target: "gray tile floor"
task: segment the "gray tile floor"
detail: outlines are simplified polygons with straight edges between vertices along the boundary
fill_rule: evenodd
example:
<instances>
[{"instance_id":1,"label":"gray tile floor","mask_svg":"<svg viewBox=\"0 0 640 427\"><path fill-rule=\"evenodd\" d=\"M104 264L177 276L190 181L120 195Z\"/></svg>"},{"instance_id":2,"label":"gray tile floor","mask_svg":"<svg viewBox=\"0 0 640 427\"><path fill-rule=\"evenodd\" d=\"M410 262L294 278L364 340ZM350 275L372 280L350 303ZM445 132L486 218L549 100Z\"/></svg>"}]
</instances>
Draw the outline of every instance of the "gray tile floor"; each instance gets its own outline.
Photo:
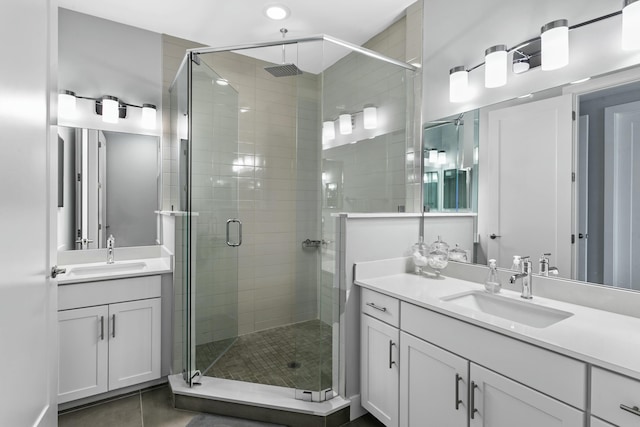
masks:
<instances>
[{"instance_id":1,"label":"gray tile floor","mask_svg":"<svg viewBox=\"0 0 640 427\"><path fill-rule=\"evenodd\" d=\"M309 390L321 390L331 387L332 351L332 327L318 320L313 320L284 326L241 336L234 340L224 340L196 346L196 367L206 376ZM295 368L290 367L290 362L298 362Z\"/></svg>"},{"instance_id":2,"label":"gray tile floor","mask_svg":"<svg viewBox=\"0 0 640 427\"><path fill-rule=\"evenodd\" d=\"M202 422L202 415L198 413L179 410L173 408L171 389L165 385L126 395L122 397L76 409L69 410L59 414L58 421L60 427L185 427L193 421L198 426L204 426L217 427L225 425L243 426L250 427L264 425L259 423L236 419L232 419L233 423L222 423L213 421L209 424ZM370 415L367 415L342 426L359 427L379 427L384 426ZM305 427L303 426L290 426L294 427Z\"/></svg>"}]
</instances>

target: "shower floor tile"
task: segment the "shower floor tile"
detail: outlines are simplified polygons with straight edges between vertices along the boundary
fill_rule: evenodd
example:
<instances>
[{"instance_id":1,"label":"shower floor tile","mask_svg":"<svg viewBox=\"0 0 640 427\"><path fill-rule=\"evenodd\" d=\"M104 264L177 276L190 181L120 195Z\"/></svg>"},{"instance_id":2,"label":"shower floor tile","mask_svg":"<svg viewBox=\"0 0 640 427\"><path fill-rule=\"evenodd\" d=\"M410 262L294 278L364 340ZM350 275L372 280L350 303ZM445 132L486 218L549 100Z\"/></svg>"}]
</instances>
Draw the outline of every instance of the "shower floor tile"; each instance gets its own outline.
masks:
<instances>
[{"instance_id":1,"label":"shower floor tile","mask_svg":"<svg viewBox=\"0 0 640 427\"><path fill-rule=\"evenodd\" d=\"M225 379L310 390L319 390L330 388L332 384L332 327L318 320L313 320L244 335L235 339L219 341L196 346L196 367L205 375Z\"/></svg>"}]
</instances>

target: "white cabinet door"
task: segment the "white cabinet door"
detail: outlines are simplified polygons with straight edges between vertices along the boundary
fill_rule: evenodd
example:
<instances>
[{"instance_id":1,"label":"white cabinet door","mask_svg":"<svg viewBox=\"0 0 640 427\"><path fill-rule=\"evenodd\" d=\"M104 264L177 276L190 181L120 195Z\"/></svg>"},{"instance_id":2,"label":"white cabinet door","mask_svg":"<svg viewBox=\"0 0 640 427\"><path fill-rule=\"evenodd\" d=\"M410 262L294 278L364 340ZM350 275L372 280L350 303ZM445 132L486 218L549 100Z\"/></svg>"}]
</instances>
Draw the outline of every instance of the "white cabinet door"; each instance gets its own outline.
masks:
<instances>
[{"instance_id":1,"label":"white cabinet door","mask_svg":"<svg viewBox=\"0 0 640 427\"><path fill-rule=\"evenodd\" d=\"M59 378L58 397L58 403L63 403L107 391L108 356L107 333L108 306L99 306L58 312L59 340L59 365L58 374Z\"/></svg>"},{"instance_id":2,"label":"white cabinet door","mask_svg":"<svg viewBox=\"0 0 640 427\"><path fill-rule=\"evenodd\" d=\"M468 361L451 353L405 333L400 332L400 427L429 427L456 426L463 427L467 425L468 409Z\"/></svg>"},{"instance_id":3,"label":"white cabinet door","mask_svg":"<svg viewBox=\"0 0 640 427\"><path fill-rule=\"evenodd\" d=\"M160 378L161 330L160 311L161 307L160 298L149 299L109 305L109 388L110 390Z\"/></svg>"},{"instance_id":4,"label":"white cabinet door","mask_svg":"<svg viewBox=\"0 0 640 427\"><path fill-rule=\"evenodd\" d=\"M385 323L363 314L361 318L361 394L362 406L388 427L398 427L398 383L399 379L398 352L399 330Z\"/></svg>"},{"instance_id":5,"label":"white cabinet door","mask_svg":"<svg viewBox=\"0 0 640 427\"><path fill-rule=\"evenodd\" d=\"M584 413L556 400L486 369L471 363L470 374L471 384L469 401L470 409L470 427L568 427L584 427L585 417Z\"/></svg>"}]
</instances>

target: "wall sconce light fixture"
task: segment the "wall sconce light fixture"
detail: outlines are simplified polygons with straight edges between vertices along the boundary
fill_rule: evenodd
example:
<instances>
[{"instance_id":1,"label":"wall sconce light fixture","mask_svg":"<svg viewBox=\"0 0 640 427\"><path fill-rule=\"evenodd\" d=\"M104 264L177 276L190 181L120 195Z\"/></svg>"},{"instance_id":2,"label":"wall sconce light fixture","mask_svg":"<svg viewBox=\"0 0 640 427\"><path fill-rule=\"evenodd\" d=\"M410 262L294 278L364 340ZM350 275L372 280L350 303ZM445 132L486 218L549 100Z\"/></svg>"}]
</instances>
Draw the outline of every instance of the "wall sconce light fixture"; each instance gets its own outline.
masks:
<instances>
[{"instance_id":1,"label":"wall sconce light fixture","mask_svg":"<svg viewBox=\"0 0 640 427\"><path fill-rule=\"evenodd\" d=\"M340 134L344 135L348 135L352 133L352 129L351 114L342 114L340 115L339 116L339 126Z\"/></svg>"},{"instance_id":2,"label":"wall sconce light fixture","mask_svg":"<svg viewBox=\"0 0 640 427\"><path fill-rule=\"evenodd\" d=\"M438 150L433 148L429 150L429 154L428 159L430 163L437 163L438 159Z\"/></svg>"},{"instance_id":3,"label":"wall sconce light fixture","mask_svg":"<svg viewBox=\"0 0 640 427\"><path fill-rule=\"evenodd\" d=\"M156 129L156 121L157 117L156 106L152 104L145 103L142 107L142 126L147 129Z\"/></svg>"},{"instance_id":4,"label":"wall sconce light fixture","mask_svg":"<svg viewBox=\"0 0 640 427\"><path fill-rule=\"evenodd\" d=\"M624 0L622 12L622 48L625 50L631 50L640 49L640 0Z\"/></svg>"},{"instance_id":5,"label":"wall sconce light fixture","mask_svg":"<svg viewBox=\"0 0 640 427\"><path fill-rule=\"evenodd\" d=\"M76 96L75 92L66 90L61 90L58 95L58 112L61 117L69 118L73 118L77 115L76 104Z\"/></svg>"},{"instance_id":6,"label":"wall sconce light fixture","mask_svg":"<svg viewBox=\"0 0 640 427\"><path fill-rule=\"evenodd\" d=\"M509 53L513 52L513 73L520 74L541 65L542 70L556 70L569 64L569 31L596 23L622 14L622 49L627 50L640 49L640 0L623 0L623 9L612 13L570 26L567 19L561 19L550 22L542 27L540 36L521 43L512 48L508 48L504 45L493 46L485 50L485 62L472 67L458 66L450 69L450 102L463 102L469 99L468 74L483 65L485 66L485 88L494 88L506 84L507 76L507 68L504 64L507 60Z\"/></svg>"},{"instance_id":7,"label":"wall sconce light fixture","mask_svg":"<svg viewBox=\"0 0 640 427\"><path fill-rule=\"evenodd\" d=\"M334 140L336 135L335 134L335 129L334 122L332 121L324 121L323 124L323 136L325 140Z\"/></svg>"},{"instance_id":8,"label":"wall sconce light fixture","mask_svg":"<svg viewBox=\"0 0 640 427\"><path fill-rule=\"evenodd\" d=\"M507 82L507 45L496 45L485 50L485 88L494 88L504 86Z\"/></svg>"},{"instance_id":9,"label":"wall sconce light fixture","mask_svg":"<svg viewBox=\"0 0 640 427\"><path fill-rule=\"evenodd\" d=\"M99 98L79 96L75 92L68 90L60 90L58 97L58 107L60 117L69 118L74 118L77 114L77 99L84 99L94 101L95 105L94 110L97 115L102 115L102 122L115 124L119 122L119 119L125 119L127 116L127 107L141 108L141 126L147 129L155 129L157 122L157 108L154 104L146 103L142 105L138 105L126 103L114 96L109 95L105 95Z\"/></svg>"},{"instance_id":10,"label":"wall sconce light fixture","mask_svg":"<svg viewBox=\"0 0 640 427\"><path fill-rule=\"evenodd\" d=\"M366 106L363 111L363 123L364 129L373 129L377 128L377 108L373 106Z\"/></svg>"},{"instance_id":11,"label":"wall sconce light fixture","mask_svg":"<svg viewBox=\"0 0 640 427\"><path fill-rule=\"evenodd\" d=\"M440 150L438 153L438 164L445 164L447 160L446 153L444 150Z\"/></svg>"},{"instance_id":12,"label":"wall sconce light fixture","mask_svg":"<svg viewBox=\"0 0 640 427\"><path fill-rule=\"evenodd\" d=\"M463 102L467 100L469 96L468 93L469 92L468 85L468 72L464 66L457 66L449 70L450 74L449 78L450 82L450 102Z\"/></svg>"},{"instance_id":13,"label":"wall sconce light fixture","mask_svg":"<svg viewBox=\"0 0 640 427\"><path fill-rule=\"evenodd\" d=\"M118 123L120 115L120 107L119 98L107 95L106 95L102 97L101 104L102 106L101 113L97 113L102 115L102 121L106 123ZM126 106L125 108L125 117L126 115Z\"/></svg>"},{"instance_id":14,"label":"wall sconce light fixture","mask_svg":"<svg viewBox=\"0 0 640 427\"><path fill-rule=\"evenodd\" d=\"M542 58L542 70L553 70L561 68L567 65L569 61L569 28L567 19L560 19L548 23L541 28Z\"/></svg>"}]
</instances>

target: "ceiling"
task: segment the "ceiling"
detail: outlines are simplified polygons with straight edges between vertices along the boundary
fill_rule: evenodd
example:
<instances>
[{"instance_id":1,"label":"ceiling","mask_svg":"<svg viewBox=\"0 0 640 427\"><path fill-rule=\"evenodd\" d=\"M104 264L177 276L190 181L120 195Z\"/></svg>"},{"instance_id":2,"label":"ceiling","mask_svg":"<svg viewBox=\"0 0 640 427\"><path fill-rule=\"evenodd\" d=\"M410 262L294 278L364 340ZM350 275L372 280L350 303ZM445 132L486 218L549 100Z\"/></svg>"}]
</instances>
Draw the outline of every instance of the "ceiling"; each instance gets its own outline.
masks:
<instances>
[{"instance_id":1,"label":"ceiling","mask_svg":"<svg viewBox=\"0 0 640 427\"><path fill-rule=\"evenodd\" d=\"M223 47L249 43L281 40L280 28L288 28L287 39L320 34L326 34L355 44L361 45L386 28L401 16L406 8L416 0L325 0L321 1L305 0L239 0L223 2L216 0L57 0L60 7L118 22L159 33L163 33L214 47ZM290 16L282 21L273 21L264 14L265 7L273 4L285 5L290 11ZM274 58L272 62L280 61Z\"/></svg>"}]
</instances>

